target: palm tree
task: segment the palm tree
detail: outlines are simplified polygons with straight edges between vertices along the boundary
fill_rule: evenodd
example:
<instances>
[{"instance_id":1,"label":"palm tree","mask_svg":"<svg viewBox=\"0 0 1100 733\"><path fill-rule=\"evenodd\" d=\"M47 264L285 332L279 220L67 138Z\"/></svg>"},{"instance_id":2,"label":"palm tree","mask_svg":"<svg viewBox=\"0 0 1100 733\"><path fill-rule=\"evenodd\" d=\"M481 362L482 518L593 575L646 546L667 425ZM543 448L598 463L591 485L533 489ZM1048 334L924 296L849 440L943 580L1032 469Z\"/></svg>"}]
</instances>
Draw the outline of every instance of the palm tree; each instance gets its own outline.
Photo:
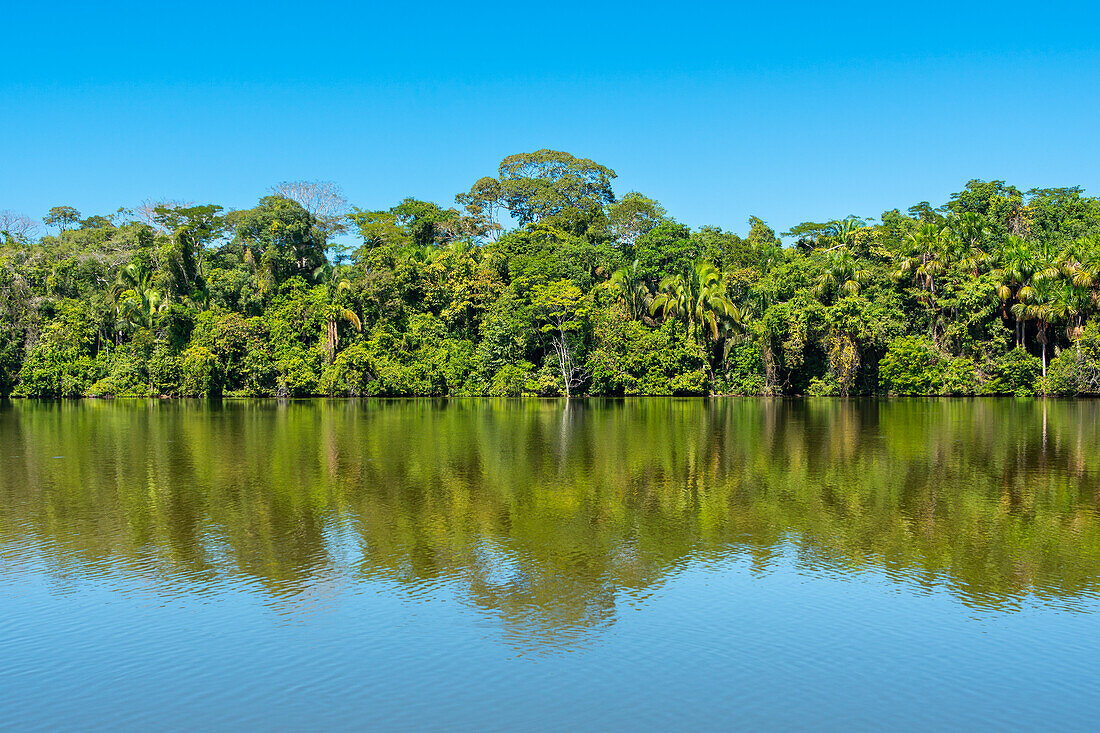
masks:
<instances>
[{"instance_id":1,"label":"palm tree","mask_svg":"<svg viewBox=\"0 0 1100 733\"><path fill-rule=\"evenodd\" d=\"M157 315L167 309L169 304L167 298L154 286L154 273L142 264L131 262L120 269L111 291L115 306L118 332L127 327L134 328L144 327L151 328L155 325Z\"/></svg>"},{"instance_id":2,"label":"palm tree","mask_svg":"<svg viewBox=\"0 0 1100 733\"><path fill-rule=\"evenodd\" d=\"M948 219L949 236L945 238L947 259L952 263L957 263L977 276L978 265L986 259L988 254L980 247L989 234L989 230L983 217L973 212L968 212Z\"/></svg>"},{"instance_id":3,"label":"palm tree","mask_svg":"<svg viewBox=\"0 0 1100 733\"><path fill-rule=\"evenodd\" d=\"M1010 302L1019 302L1021 291L1031 280L1037 269L1037 261L1033 244L1020 237L1010 234L1000 253L1000 266L993 273L998 282L998 296L1003 304L1005 319L1012 312ZM1024 344L1026 320L1016 319L1015 333L1017 348Z\"/></svg>"},{"instance_id":4,"label":"palm tree","mask_svg":"<svg viewBox=\"0 0 1100 733\"><path fill-rule=\"evenodd\" d=\"M650 304L650 313L661 312L662 317L676 316L684 321L688 336L701 344L703 335L707 333L714 339L718 338L722 319L740 320L740 312L727 295L727 282L713 265L704 261L690 267L682 274L663 278L659 286L661 291Z\"/></svg>"},{"instance_id":5,"label":"palm tree","mask_svg":"<svg viewBox=\"0 0 1100 733\"><path fill-rule=\"evenodd\" d=\"M632 320L642 320L649 311L653 298L646 286L639 270L639 262L635 259L631 266L621 268L615 271L607 282L606 287L616 295L618 301L624 304Z\"/></svg>"},{"instance_id":6,"label":"palm tree","mask_svg":"<svg viewBox=\"0 0 1100 733\"><path fill-rule=\"evenodd\" d=\"M441 254L443 250L433 245L427 244L411 244L402 250L398 256L398 261L414 266L419 265L430 264L436 260Z\"/></svg>"},{"instance_id":7,"label":"palm tree","mask_svg":"<svg viewBox=\"0 0 1100 733\"><path fill-rule=\"evenodd\" d=\"M828 253L824 271L819 276L814 287L814 295L823 300L833 293L857 294L862 286L870 277L870 271L861 267L859 262L846 250L842 250Z\"/></svg>"},{"instance_id":8,"label":"palm tree","mask_svg":"<svg viewBox=\"0 0 1100 733\"><path fill-rule=\"evenodd\" d=\"M902 261L894 275L897 279L912 273L921 290L926 292L925 298L934 309L936 285L937 278L948 268L946 241L950 230L930 222L925 222L907 236L911 249L911 254Z\"/></svg>"},{"instance_id":9,"label":"palm tree","mask_svg":"<svg viewBox=\"0 0 1100 733\"><path fill-rule=\"evenodd\" d=\"M1080 238L1071 245L1062 258L1061 267L1062 274L1072 281L1074 285L1091 290L1100 285L1100 235Z\"/></svg>"},{"instance_id":10,"label":"palm tree","mask_svg":"<svg viewBox=\"0 0 1100 733\"><path fill-rule=\"evenodd\" d=\"M1019 301L1012 306L1012 313L1020 320L1035 320L1037 327L1036 339L1041 344L1042 354L1042 375L1046 377L1048 334L1048 329L1053 323L1074 318L1077 312L1077 307L1074 302L1072 292L1067 289L1064 282L1040 277L1033 280L1032 284L1027 285L1020 289Z\"/></svg>"},{"instance_id":11,"label":"palm tree","mask_svg":"<svg viewBox=\"0 0 1100 733\"><path fill-rule=\"evenodd\" d=\"M829 249L834 249L847 246L855 240L855 234L866 227L865 222L857 217L853 215L842 220L838 220L831 223L829 227L829 237L837 243Z\"/></svg>"},{"instance_id":12,"label":"palm tree","mask_svg":"<svg viewBox=\"0 0 1100 733\"><path fill-rule=\"evenodd\" d=\"M323 311L326 327L324 346L328 363L332 363L338 344L338 325L341 320L348 322L357 331L362 331L362 321L352 309L348 308L341 294L351 291L352 286L347 274L347 267L343 265L335 266L327 262L314 270L313 274L314 280L324 285L326 289L326 301Z\"/></svg>"}]
</instances>

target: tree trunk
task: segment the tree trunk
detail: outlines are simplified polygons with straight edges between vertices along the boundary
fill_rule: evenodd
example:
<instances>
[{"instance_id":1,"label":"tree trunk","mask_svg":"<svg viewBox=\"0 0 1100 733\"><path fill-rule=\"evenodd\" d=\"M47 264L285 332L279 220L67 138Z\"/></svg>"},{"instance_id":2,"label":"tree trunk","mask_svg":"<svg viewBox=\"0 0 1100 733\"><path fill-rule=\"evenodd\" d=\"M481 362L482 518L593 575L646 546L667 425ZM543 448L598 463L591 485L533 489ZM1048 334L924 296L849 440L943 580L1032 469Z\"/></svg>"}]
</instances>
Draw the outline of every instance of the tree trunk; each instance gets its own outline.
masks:
<instances>
[{"instance_id":1,"label":"tree trunk","mask_svg":"<svg viewBox=\"0 0 1100 733\"><path fill-rule=\"evenodd\" d=\"M326 338L326 351L328 359L328 363L332 363L334 359L335 351L337 344L337 329L335 320L330 318L326 325L327 329Z\"/></svg>"},{"instance_id":2,"label":"tree trunk","mask_svg":"<svg viewBox=\"0 0 1100 733\"><path fill-rule=\"evenodd\" d=\"M567 399L571 398L571 383L573 376L573 361L563 332L560 336L556 334L553 340L553 345L558 359L559 367L563 377L563 382L565 393Z\"/></svg>"}]
</instances>

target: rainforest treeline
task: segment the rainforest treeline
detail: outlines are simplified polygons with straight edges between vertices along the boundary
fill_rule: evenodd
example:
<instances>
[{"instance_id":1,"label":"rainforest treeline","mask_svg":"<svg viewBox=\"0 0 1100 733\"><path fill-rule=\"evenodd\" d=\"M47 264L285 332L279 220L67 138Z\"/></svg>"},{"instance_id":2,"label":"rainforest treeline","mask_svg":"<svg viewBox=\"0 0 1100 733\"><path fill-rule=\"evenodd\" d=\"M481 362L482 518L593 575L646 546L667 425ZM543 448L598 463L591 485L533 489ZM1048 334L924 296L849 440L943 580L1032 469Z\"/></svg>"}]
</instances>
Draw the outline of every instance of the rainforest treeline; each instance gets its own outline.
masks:
<instances>
[{"instance_id":1,"label":"rainforest treeline","mask_svg":"<svg viewBox=\"0 0 1100 733\"><path fill-rule=\"evenodd\" d=\"M615 195L611 168L558 151L543 150L502 160L496 177L481 178L448 207L408 197L385 211L350 208L337 185L323 181L277 184L252 209L227 211L218 205L163 201L89 217L69 206L54 206L40 222L10 211L0 212L0 395L33 397L128 396L208 396L623 395L1090 394L1100 392L1100 202L1077 187L1021 190L1004 182L973 180L940 207L924 202L870 221L855 217L796 225L781 238L758 217L744 234L678 223L658 202L637 192Z\"/></svg>"}]
</instances>

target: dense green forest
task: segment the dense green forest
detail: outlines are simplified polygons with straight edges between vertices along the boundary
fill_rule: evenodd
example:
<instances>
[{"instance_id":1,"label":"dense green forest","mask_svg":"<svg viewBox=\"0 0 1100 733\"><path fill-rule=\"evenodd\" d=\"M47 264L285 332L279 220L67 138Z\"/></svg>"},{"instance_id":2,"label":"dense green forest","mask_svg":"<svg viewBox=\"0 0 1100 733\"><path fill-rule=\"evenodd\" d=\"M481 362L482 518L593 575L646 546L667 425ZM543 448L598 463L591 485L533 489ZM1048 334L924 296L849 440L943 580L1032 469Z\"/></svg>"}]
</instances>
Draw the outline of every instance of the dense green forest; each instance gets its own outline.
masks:
<instances>
[{"instance_id":1,"label":"dense green forest","mask_svg":"<svg viewBox=\"0 0 1100 733\"><path fill-rule=\"evenodd\" d=\"M622 395L1088 394L1100 392L1100 202L1077 187L1022 190L1001 181L973 180L939 208L925 202L868 221L854 216L795 226L781 239L755 216L744 236L708 225L694 230L676 221L658 202L637 192L615 195L613 169L562 152L544 150L505 158L496 177L481 178L449 208L408 197L386 211L350 208L336 185L322 182L280 183L248 211L182 202L148 202L137 209L87 216L68 206L56 206L39 222L9 211L0 214L0 394L17 396Z\"/></svg>"}]
</instances>

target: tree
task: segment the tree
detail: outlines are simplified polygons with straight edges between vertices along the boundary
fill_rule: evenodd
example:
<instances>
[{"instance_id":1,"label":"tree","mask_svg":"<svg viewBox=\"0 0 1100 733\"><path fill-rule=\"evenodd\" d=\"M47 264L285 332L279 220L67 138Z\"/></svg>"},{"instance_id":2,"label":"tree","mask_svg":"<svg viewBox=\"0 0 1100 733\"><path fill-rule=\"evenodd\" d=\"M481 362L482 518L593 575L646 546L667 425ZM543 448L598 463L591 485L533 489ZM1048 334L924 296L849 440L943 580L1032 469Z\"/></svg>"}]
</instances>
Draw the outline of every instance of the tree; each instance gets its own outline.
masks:
<instances>
[{"instance_id":1,"label":"tree","mask_svg":"<svg viewBox=\"0 0 1100 733\"><path fill-rule=\"evenodd\" d=\"M687 269L684 273L666 277L660 283L660 292L653 300L650 307L652 313L660 312L663 318L674 317L683 320L688 337L701 344L708 333L712 339L717 339L723 319L740 320L740 314L733 302L727 297L725 282L716 268L708 262L702 261Z\"/></svg>"},{"instance_id":2,"label":"tree","mask_svg":"<svg viewBox=\"0 0 1100 733\"><path fill-rule=\"evenodd\" d=\"M869 279L871 273L866 269L846 250L827 252L823 271L819 276L814 287L814 292L817 297L824 299L840 294L848 294L853 295L858 293L863 283Z\"/></svg>"},{"instance_id":3,"label":"tree","mask_svg":"<svg viewBox=\"0 0 1100 733\"><path fill-rule=\"evenodd\" d=\"M119 271L114 289L117 294L115 307L120 327L133 329L140 328L152 329L156 324L157 316L168 308L168 300L154 285L154 274L151 270L139 263L130 263Z\"/></svg>"},{"instance_id":4,"label":"tree","mask_svg":"<svg viewBox=\"0 0 1100 733\"><path fill-rule=\"evenodd\" d=\"M284 181L270 188L272 194L297 202L314 218L318 231L318 236L327 243L332 236L346 232L347 227L348 203L340 186L332 181Z\"/></svg>"},{"instance_id":5,"label":"tree","mask_svg":"<svg viewBox=\"0 0 1100 733\"><path fill-rule=\"evenodd\" d=\"M1038 267L1033 246L1021 237L1010 235L999 253L1000 266L992 272L998 284L998 296L1004 307L1006 320L1012 313L1012 304L1019 301L1021 290L1031 279ZM1023 346L1025 320L1017 319L1014 325L1015 333L1015 342L1017 346Z\"/></svg>"},{"instance_id":6,"label":"tree","mask_svg":"<svg viewBox=\"0 0 1100 733\"><path fill-rule=\"evenodd\" d=\"M667 212L659 203L637 192L629 192L618 202L608 206L608 226L614 240L624 252L632 254L638 238L666 220Z\"/></svg>"},{"instance_id":7,"label":"tree","mask_svg":"<svg viewBox=\"0 0 1100 733\"><path fill-rule=\"evenodd\" d=\"M672 221L664 221L647 232L636 240L634 255L639 264L639 270L646 280L652 284L657 284L665 276L682 273L703 256L699 242L691 237L691 229L685 225Z\"/></svg>"},{"instance_id":8,"label":"tree","mask_svg":"<svg viewBox=\"0 0 1100 733\"><path fill-rule=\"evenodd\" d=\"M831 223L803 222L784 232L782 236L795 238L795 246L802 250L807 251L815 249L824 237L829 235L832 227Z\"/></svg>"},{"instance_id":9,"label":"tree","mask_svg":"<svg viewBox=\"0 0 1100 733\"><path fill-rule=\"evenodd\" d=\"M164 263L171 274L172 288L177 295L187 297L205 303L207 292L205 280L205 257L210 243L223 235L228 227L225 217L221 215L222 207L217 205L183 206L161 204L154 207L151 218L168 234L169 242L165 252Z\"/></svg>"},{"instance_id":10,"label":"tree","mask_svg":"<svg viewBox=\"0 0 1100 733\"><path fill-rule=\"evenodd\" d=\"M408 245L411 241L410 233L398 222L397 217L392 211L366 211L355 208L349 217L355 224L364 243L353 255L353 260L363 264L371 259L387 253L391 254L399 249Z\"/></svg>"},{"instance_id":11,"label":"tree","mask_svg":"<svg viewBox=\"0 0 1100 733\"><path fill-rule=\"evenodd\" d=\"M918 285L926 294L926 300L934 305L937 279L947 268L947 260L945 254L945 242L948 232L946 228L930 222L924 222L913 232L909 234L907 240L910 246L910 254L903 258L894 276L899 278L912 274Z\"/></svg>"},{"instance_id":12,"label":"tree","mask_svg":"<svg viewBox=\"0 0 1100 733\"><path fill-rule=\"evenodd\" d=\"M617 176L613 170L588 159L577 158L565 152L544 149L535 152L508 156L499 165L499 179L481 179L465 194L460 194L457 200L478 213L485 214L499 208L507 209L521 225L538 222L548 217L561 215L571 210L589 218L615 201L610 182Z\"/></svg>"},{"instance_id":13,"label":"tree","mask_svg":"<svg viewBox=\"0 0 1100 733\"><path fill-rule=\"evenodd\" d=\"M1021 289L1020 300L1012 306L1012 313L1022 321L1032 320L1036 322L1037 329L1036 338L1041 345L1042 357L1042 375L1046 377L1047 357L1047 348L1049 340L1048 330L1051 325L1072 315L1072 300L1067 297L1059 297L1059 284L1050 279L1038 279Z\"/></svg>"},{"instance_id":14,"label":"tree","mask_svg":"<svg viewBox=\"0 0 1100 733\"><path fill-rule=\"evenodd\" d=\"M82 218L79 211L74 208L67 206L57 206L51 208L43 221L47 226L58 227L59 233L63 233Z\"/></svg>"},{"instance_id":15,"label":"tree","mask_svg":"<svg viewBox=\"0 0 1100 733\"><path fill-rule=\"evenodd\" d=\"M456 195L456 202L462 204L465 208L468 216L477 223L479 229L491 240L495 240L498 234L503 228L499 220L504 207L503 195L500 181L491 177L483 177L476 182L468 192Z\"/></svg>"},{"instance_id":16,"label":"tree","mask_svg":"<svg viewBox=\"0 0 1100 733\"><path fill-rule=\"evenodd\" d=\"M34 220L10 210L1 210L0 215L0 238L8 243L26 243L35 233L38 227Z\"/></svg>"},{"instance_id":17,"label":"tree","mask_svg":"<svg viewBox=\"0 0 1100 733\"><path fill-rule=\"evenodd\" d=\"M583 319L588 315L588 307L579 288L568 280L563 279L536 287L532 295L532 307L542 323L540 331L551 335L551 345L563 383L566 397L570 397L575 389L579 388L588 377L575 355L576 347L574 343L576 334L581 330Z\"/></svg>"},{"instance_id":18,"label":"tree","mask_svg":"<svg viewBox=\"0 0 1100 733\"><path fill-rule=\"evenodd\" d=\"M984 243L991 233L986 221L981 215L971 212L967 212L960 215L949 217L947 221L947 228L951 232L946 242L949 250L948 256L951 261L956 262L964 269L976 273L978 265L987 258L984 248Z\"/></svg>"},{"instance_id":19,"label":"tree","mask_svg":"<svg viewBox=\"0 0 1100 733\"><path fill-rule=\"evenodd\" d=\"M640 272L638 260L634 260L630 266L617 269L605 285L626 308L631 320L641 320L648 314L653 298L645 284Z\"/></svg>"},{"instance_id":20,"label":"tree","mask_svg":"<svg viewBox=\"0 0 1100 733\"><path fill-rule=\"evenodd\" d=\"M348 276L348 267L326 263L314 272L314 279L325 287L324 317L326 330L324 344L326 357L329 364L333 363L339 342L338 325L340 320L346 321L357 331L362 331L362 323L357 313L350 308L342 296L350 292L353 286Z\"/></svg>"},{"instance_id":21,"label":"tree","mask_svg":"<svg viewBox=\"0 0 1100 733\"><path fill-rule=\"evenodd\" d=\"M270 291L294 275L308 278L326 261L325 254L326 243L314 217L299 203L284 196L265 196L256 208L240 213L236 221L236 239L245 247L247 259L255 266L262 289Z\"/></svg>"},{"instance_id":22,"label":"tree","mask_svg":"<svg viewBox=\"0 0 1100 733\"><path fill-rule=\"evenodd\" d=\"M444 209L433 203L419 200L409 197L389 210L394 216L395 223L406 231L413 245L419 247L439 246L454 241L463 233L462 218L458 212L453 209Z\"/></svg>"}]
</instances>

